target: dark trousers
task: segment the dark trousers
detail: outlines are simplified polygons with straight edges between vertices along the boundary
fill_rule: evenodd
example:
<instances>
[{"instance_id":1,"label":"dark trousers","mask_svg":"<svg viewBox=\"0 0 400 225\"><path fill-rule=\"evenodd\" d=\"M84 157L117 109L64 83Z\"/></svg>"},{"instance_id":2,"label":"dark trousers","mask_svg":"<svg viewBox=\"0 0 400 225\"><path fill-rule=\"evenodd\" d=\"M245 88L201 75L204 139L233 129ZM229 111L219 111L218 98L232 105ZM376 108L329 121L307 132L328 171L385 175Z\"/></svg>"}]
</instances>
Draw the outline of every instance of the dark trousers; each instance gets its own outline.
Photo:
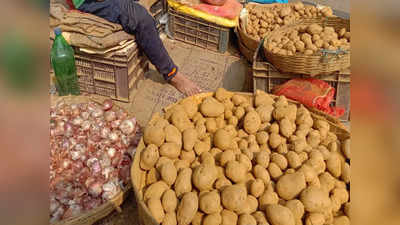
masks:
<instances>
[{"instance_id":1,"label":"dark trousers","mask_svg":"<svg viewBox=\"0 0 400 225\"><path fill-rule=\"evenodd\" d=\"M156 22L143 6L133 0L107 0L101 1L91 0L87 0L77 9L83 12L90 13L105 19L113 23L121 24L125 32L135 35L136 41L151 62L164 77L165 80L169 80L176 75L178 69L170 57L163 44L156 28Z\"/></svg>"}]
</instances>

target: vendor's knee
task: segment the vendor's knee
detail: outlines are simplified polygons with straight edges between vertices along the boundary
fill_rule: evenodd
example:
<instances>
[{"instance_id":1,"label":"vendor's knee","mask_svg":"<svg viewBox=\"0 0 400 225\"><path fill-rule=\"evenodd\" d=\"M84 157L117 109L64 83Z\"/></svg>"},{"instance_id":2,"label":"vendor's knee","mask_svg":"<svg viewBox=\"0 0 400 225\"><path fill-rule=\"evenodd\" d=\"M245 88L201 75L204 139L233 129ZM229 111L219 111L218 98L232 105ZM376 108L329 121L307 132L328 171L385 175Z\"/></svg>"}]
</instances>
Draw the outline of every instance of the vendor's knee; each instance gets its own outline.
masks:
<instances>
[{"instance_id":1,"label":"vendor's knee","mask_svg":"<svg viewBox=\"0 0 400 225\"><path fill-rule=\"evenodd\" d=\"M134 2L136 8L135 12L137 12L138 19L140 26L147 27L155 26L155 21L154 19L143 6L139 4Z\"/></svg>"}]
</instances>

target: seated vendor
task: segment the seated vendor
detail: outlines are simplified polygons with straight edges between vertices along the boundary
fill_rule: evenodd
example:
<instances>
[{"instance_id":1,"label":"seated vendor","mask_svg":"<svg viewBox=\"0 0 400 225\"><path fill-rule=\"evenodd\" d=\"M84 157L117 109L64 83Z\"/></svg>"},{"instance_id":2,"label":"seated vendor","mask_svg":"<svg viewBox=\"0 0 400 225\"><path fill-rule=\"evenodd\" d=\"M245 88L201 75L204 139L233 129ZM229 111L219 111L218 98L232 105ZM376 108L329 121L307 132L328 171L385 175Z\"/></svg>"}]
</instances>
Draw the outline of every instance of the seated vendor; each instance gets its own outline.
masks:
<instances>
[{"instance_id":1,"label":"seated vendor","mask_svg":"<svg viewBox=\"0 0 400 225\"><path fill-rule=\"evenodd\" d=\"M166 50L158 34L155 21L143 6L133 0L67 0L67 3L72 7L80 11L96 15L113 23L120 24L127 33L135 35L138 44L152 63L163 76L165 80L169 82L177 89L188 96L201 92L200 88L178 71L178 69Z\"/></svg>"}]
</instances>

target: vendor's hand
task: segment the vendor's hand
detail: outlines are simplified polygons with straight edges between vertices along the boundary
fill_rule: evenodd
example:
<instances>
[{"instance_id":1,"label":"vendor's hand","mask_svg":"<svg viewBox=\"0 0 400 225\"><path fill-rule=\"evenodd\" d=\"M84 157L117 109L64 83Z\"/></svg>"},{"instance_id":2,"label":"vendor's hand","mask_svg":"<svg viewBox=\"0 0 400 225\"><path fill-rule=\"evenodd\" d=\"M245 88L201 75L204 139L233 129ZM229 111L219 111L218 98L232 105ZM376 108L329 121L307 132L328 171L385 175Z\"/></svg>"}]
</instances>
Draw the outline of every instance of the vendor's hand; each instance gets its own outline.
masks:
<instances>
[{"instance_id":1,"label":"vendor's hand","mask_svg":"<svg viewBox=\"0 0 400 225\"><path fill-rule=\"evenodd\" d=\"M202 92L202 90L194 83L188 79L182 74L178 72L170 81L173 86L182 93L186 95L187 96L191 96Z\"/></svg>"}]
</instances>

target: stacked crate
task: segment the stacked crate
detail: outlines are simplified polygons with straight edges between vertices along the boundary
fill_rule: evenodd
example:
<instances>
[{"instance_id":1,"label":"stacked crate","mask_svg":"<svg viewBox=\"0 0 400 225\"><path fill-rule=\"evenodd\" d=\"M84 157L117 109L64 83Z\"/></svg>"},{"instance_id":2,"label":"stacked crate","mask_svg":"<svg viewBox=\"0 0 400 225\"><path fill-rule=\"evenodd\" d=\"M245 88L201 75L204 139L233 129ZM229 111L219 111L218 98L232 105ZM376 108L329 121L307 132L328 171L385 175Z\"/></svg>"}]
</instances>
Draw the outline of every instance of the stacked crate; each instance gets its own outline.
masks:
<instances>
[{"instance_id":1,"label":"stacked crate","mask_svg":"<svg viewBox=\"0 0 400 225\"><path fill-rule=\"evenodd\" d=\"M130 46L123 52L118 51L111 56L89 54L79 51L79 49L75 48L75 56L78 79L81 92L106 96L119 101L128 102L132 100L131 92L136 86L138 81L144 78L144 73L148 71L148 67L149 63L146 57L139 49L136 43L132 46Z\"/></svg>"}]
</instances>

